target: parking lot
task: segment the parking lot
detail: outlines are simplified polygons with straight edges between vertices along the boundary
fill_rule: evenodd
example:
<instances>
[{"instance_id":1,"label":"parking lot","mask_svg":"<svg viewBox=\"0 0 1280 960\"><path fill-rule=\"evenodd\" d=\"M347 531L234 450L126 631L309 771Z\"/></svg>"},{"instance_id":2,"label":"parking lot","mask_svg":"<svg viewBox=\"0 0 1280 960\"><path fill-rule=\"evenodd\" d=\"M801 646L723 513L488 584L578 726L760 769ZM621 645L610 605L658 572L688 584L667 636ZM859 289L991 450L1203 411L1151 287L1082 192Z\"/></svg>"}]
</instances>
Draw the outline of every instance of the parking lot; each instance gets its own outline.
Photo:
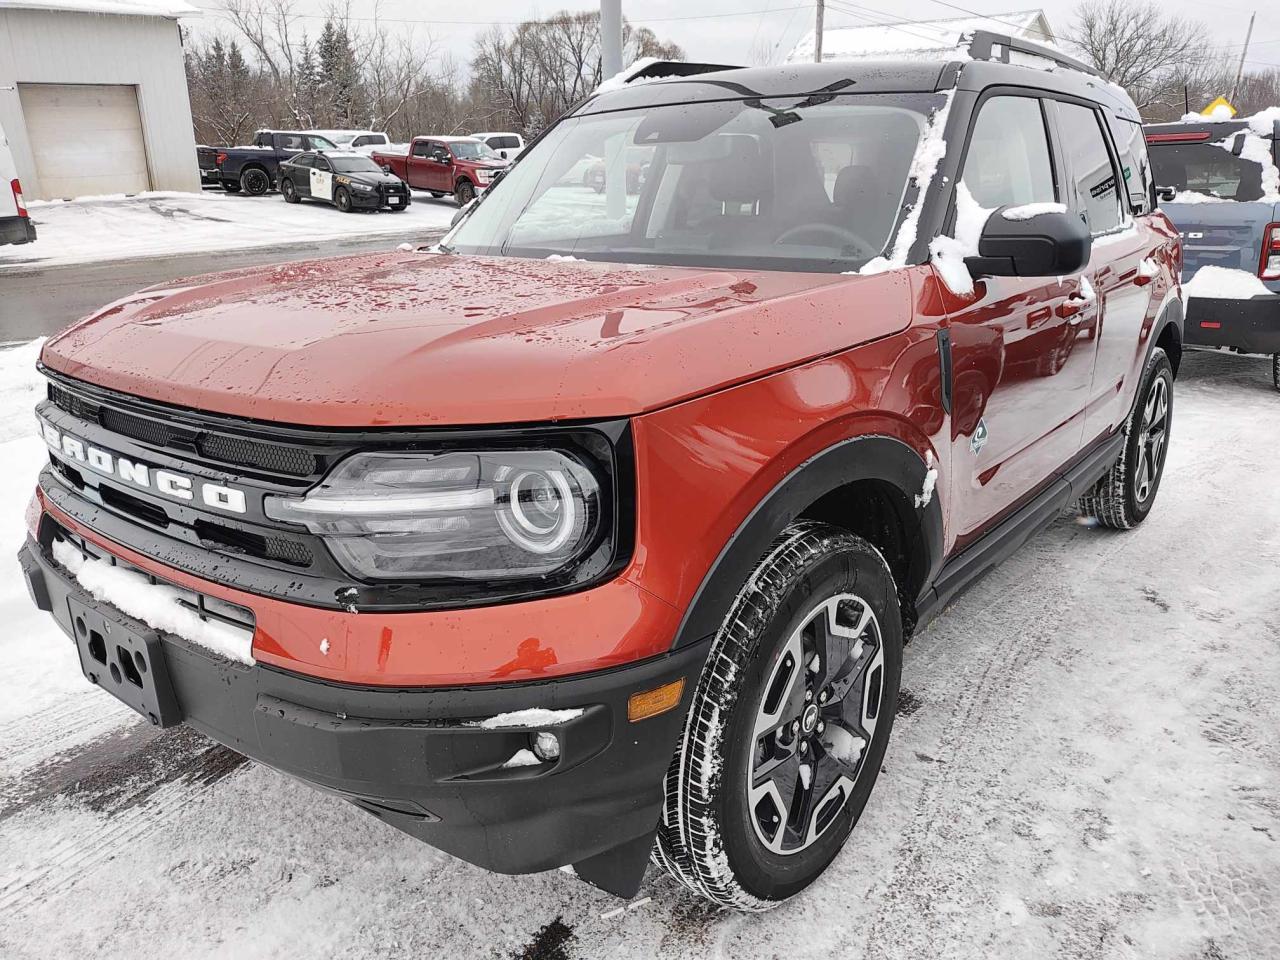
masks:
<instances>
[{"instance_id":1,"label":"parking lot","mask_svg":"<svg viewBox=\"0 0 1280 960\"><path fill-rule=\"evenodd\" d=\"M73 647L26 599L12 554L22 534L21 508L44 448L26 435L35 379L19 371L34 353L0 353L0 456L13 465L1 495L0 616L8 627L0 643L0 943L0 957L381 957L388 956L1029 958L1267 958L1280 938L1280 646L1280 501L1274 489L1280 406L1266 361L1207 354L1188 355L1177 388L1172 446L1159 503L1147 524L1126 535L1092 528L1068 513L958 601L907 648L898 720L881 779L857 831L826 876L793 903L763 916L719 912L652 868L638 898L628 906L556 872L523 878L492 875L421 845L349 806L217 747L184 727L159 733L81 679Z\"/></svg>"}]
</instances>

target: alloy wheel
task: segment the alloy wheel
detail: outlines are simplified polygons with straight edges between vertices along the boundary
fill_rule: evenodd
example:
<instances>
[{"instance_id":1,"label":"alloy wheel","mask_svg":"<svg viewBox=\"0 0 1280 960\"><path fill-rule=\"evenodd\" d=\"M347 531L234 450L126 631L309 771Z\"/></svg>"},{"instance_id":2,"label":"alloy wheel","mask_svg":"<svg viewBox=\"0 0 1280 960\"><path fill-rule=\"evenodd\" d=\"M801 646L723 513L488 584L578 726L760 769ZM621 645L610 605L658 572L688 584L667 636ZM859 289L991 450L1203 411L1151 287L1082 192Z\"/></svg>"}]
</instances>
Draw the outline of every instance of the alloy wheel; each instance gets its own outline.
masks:
<instances>
[{"instance_id":1,"label":"alloy wheel","mask_svg":"<svg viewBox=\"0 0 1280 960\"><path fill-rule=\"evenodd\" d=\"M810 847L836 819L844 807L864 766L863 760L880 716L884 661L880 626L870 605L853 594L841 594L822 601L806 615L772 665L756 715L747 787L750 818L759 841L774 854L791 855Z\"/></svg>"},{"instance_id":2,"label":"alloy wheel","mask_svg":"<svg viewBox=\"0 0 1280 960\"><path fill-rule=\"evenodd\" d=\"M1152 382L1144 405L1134 478L1134 496L1140 504L1145 503L1151 496L1162 469L1167 448L1169 398L1168 381L1163 377L1157 376Z\"/></svg>"}]
</instances>

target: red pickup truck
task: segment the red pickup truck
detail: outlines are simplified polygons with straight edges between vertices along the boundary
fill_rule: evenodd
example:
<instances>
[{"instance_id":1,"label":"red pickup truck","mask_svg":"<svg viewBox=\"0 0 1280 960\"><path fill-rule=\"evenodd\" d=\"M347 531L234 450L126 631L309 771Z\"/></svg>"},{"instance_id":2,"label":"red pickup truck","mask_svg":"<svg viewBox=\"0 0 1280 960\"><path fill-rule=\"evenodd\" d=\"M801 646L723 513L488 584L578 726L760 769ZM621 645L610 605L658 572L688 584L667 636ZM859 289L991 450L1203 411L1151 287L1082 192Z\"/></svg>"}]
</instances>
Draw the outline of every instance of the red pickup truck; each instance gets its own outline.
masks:
<instances>
[{"instance_id":1,"label":"red pickup truck","mask_svg":"<svg viewBox=\"0 0 1280 960\"><path fill-rule=\"evenodd\" d=\"M429 191L435 198L451 193L462 207L490 184L498 172L508 164L482 141L471 137L429 136L414 138L406 153L374 151L371 157L414 188Z\"/></svg>"}]
</instances>

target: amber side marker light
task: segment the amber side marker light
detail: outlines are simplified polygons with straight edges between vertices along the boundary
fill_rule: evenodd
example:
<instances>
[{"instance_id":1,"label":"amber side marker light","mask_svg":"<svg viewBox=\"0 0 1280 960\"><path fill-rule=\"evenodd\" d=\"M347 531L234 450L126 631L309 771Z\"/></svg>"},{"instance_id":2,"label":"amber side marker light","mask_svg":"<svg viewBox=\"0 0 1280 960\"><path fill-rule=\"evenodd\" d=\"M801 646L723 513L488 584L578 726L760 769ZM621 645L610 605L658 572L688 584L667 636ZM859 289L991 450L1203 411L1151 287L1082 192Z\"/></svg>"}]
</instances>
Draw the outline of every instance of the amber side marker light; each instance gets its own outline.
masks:
<instances>
[{"instance_id":1,"label":"amber side marker light","mask_svg":"<svg viewBox=\"0 0 1280 960\"><path fill-rule=\"evenodd\" d=\"M679 704L684 686L684 677L650 690L634 693L629 697L627 714L629 722L637 722L672 710Z\"/></svg>"}]
</instances>

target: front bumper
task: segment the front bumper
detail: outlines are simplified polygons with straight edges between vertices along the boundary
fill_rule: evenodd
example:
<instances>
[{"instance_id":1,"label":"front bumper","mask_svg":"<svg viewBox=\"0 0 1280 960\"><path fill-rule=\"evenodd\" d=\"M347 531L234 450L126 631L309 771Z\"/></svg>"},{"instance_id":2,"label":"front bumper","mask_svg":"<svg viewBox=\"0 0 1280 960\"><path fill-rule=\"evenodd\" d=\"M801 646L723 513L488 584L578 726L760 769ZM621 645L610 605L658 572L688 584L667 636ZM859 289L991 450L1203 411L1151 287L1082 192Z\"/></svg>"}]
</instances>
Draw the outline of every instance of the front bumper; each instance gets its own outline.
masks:
<instances>
[{"instance_id":1,"label":"front bumper","mask_svg":"<svg viewBox=\"0 0 1280 960\"><path fill-rule=\"evenodd\" d=\"M352 206L358 209L394 209L409 206L411 199L407 190L402 194L391 194L378 191L368 193L351 190Z\"/></svg>"},{"instance_id":2,"label":"front bumper","mask_svg":"<svg viewBox=\"0 0 1280 960\"><path fill-rule=\"evenodd\" d=\"M453 688L378 688L324 682L261 664L246 668L169 634L160 635L183 722L239 753L341 796L392 825L440 849L489 870L511 874L537 872L573 863L579 876L611 892L629 897L640 884L663 802L663 782L710 640L626 667L554 680ZM48 547L29 539L18 555L33 601L72 636L69 597L118 617L118 610L93 599L52 557ZM584 710L578 718L551 728L560 739L560 759L534 766L503 767L516 752L529 747L534 727L484 728L478 722L498 714L533 708ZM675 710L635 723L627 722L628 697L683 677L683 699Z\"/></svg>"},{"instance_id":3,"label":"front bumper","mask_svg":"<svg viewBox=\"0 0 1280 960\"><path fill-rule=\"evenodd\" d=\"M1185 342L1192 345L1233 348L1247 353L1268 354L1280 353L1280 293L1245 300L1192 297L1188 299L1185 327Z\"/></svg>"}]
</instances>

